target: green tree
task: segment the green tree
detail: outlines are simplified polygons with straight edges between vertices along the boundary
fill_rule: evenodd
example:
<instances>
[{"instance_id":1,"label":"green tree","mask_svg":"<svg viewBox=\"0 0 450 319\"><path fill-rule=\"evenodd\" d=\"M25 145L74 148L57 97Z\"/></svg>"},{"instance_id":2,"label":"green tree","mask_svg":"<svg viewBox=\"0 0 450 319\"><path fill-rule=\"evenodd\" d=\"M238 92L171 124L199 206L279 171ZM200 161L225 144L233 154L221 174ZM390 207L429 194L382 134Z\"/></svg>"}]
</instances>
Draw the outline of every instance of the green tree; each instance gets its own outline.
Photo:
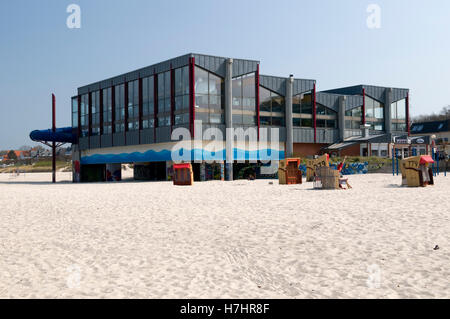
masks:
<instances>
[{"instance_id":1,"label":"green tree","mask_svg":"<svg viewBox=\"0 0 450 319\"><path fill-rule=\"evenodd\" d=\"M15 152L12 150L11 149L8 153L8 158L11 160L17 160L17 156Z\"/></svg>"}]
</instances>

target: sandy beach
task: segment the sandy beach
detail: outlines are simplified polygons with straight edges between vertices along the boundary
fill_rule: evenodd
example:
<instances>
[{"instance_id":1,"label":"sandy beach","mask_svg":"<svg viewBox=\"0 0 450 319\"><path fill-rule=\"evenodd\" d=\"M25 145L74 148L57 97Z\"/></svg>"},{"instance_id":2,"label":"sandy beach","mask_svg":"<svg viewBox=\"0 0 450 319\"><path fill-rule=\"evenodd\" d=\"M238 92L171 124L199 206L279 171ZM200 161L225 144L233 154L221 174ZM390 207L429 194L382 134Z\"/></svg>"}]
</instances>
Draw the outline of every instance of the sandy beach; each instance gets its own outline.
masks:
<instances>
[{"instance_id":1,"label":"sandy beach","mask_svg":"<svg viewBox=\"0 0 450 319\"><path fill-rule=\"evenodd\" d=\"M34 173L12 178L9 174L0 174L0 298L450 298L450 177L436 177L436 186L425 188L400 188L401 178L386 174L349 176L353 189L344 191L320 191L312 189L312 182L294 186L270 185L268 180L196 183L193 187L175 187L169 182L141 182L127 181L116 183L72 184L70 173L58 173L59 184L50 184L51 175Z\"/></svg>"}]
</instances>

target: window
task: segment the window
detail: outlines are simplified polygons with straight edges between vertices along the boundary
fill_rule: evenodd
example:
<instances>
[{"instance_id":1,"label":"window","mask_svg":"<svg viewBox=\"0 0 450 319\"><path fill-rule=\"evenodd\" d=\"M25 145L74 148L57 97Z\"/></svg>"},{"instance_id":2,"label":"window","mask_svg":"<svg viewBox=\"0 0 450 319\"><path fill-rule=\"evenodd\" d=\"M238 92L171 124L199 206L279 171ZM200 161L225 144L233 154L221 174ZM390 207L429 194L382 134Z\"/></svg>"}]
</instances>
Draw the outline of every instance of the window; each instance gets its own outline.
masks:
<instances>
[{"instance_id":1,"label":"window","mask_svg":"<svg viewBox=\"0 0 450 319\"><path fill-rule=\"evenodd\" d=\"M103 135L107 135L112 133L112 88L106 88L108 89L103 89L103 93L102 91L103 97Z\"/></svg>"},{"instance_id":2,"label":"window","mask_svg":"<svg viewBox=\"0 0 450 319\"><path fill-rule=\"evenodd\" d=\"M263 87L260 87L260 114L261 112L260 121L260 125L285 126L285 114L284 116L285 108L285 98L276 93L269 90ZM261 119L264 118L264 120Z\"/></svg>"},{"instance_id":3,"label":"window","mask_svg":"<svg viewBox=\"0 0 450 319\"><path fill-rule=\"evenodd\" d=\"M233 101L232 99L233 109L233 123L239 125L249 125L251 126L256 125L256 86L255 73L250 73L245 75L233 78L232 83L232 93Z\"/></svg>"},{"instance_id":4,"label":"window","mask_svg":"<svg viewBox=\"0 0 450 319\"><path fill-rule=\"evenodd\" d=\"M92 130L91 134L94 136L100 135L100 91L96 91L91 93L92 105L92 113L91 118L92 122L91 126Z\"/></svg>"},{"instance_id":5,"label":"window","mask_svg":"<svg viewBox=\"0 0 450 319\"><path fill-rule=\"evenodd\" d=\"M300 127L313 127L313 122L312 118L313 110L313 95L311 91L309 92L300 94L293 96L293 126ZM318 114L326 115L326 108L318 104L317 113Z\"/></svg>"},{"instance_id":6,"label":"window","mask_svg":"<svg viewBox=\"0 0 450 319\"><path fill-rule=\"evenodd\" d=\"M293 111L294 115L297 114L301 114L312 115L313 111L313 96L312 92L308 92L306 93L305 93L293 96Z\"/></svg>"},{"instance_id":7,"label":"window","mask_svg":"<svg viewBox=\"0 0 450 319\"><path fill-rule=\"evenodd\" d=\"M128 122L128 130L131 131L135 130L139 130L139 80L135 80L128 83L128 104L127 108Z\"/></svg>"},{"instance_id":8,"label":"window","mask_svg":"<svg viewBox=\"0 0 450 319\"><path fill-rule=\"evenodd\" d=\"M321 104L317 104L316 111L317 119L316 121L317 127L322 128L337 128L337 113Z\"/></svg>"},{"instance_id":9,"label":"window","mask_svg":"<svg viewBox=\"0 0 450 319\"><path fill-rule=\"evenodd\" d=\"M78 128L78 97L73 97L72 100L72 128Z\"/></svg>"},{"instance_id":10,"label":"window","mask_svg":"<svg viewBox=\"0 0 450 319\"><path fill-rule=\"evenodd\" d=\"M372 128L378 131L383 131L384 129L384 104L380 103L379 101L375 100L370 97L366 95L365 98L365 113L366 119L372 126Z\"/></svg>"},{"instance_id":11,"label":"window","mask_svg":"<svg viewBox=\"0 0 450 319\"><path fill-rule=\"evenodd\" d=\"M224 123L223 109L224 101L223 102L224 94L224 80L218 76L198 67L195 67L195 120L201 120L206 123L220 124ZM188 98L185 103L189 103ZM233 84L234 86L234 79Z\"/></svg>"},{"instance_id":12,"label":"window","mask_svg":"<svg viewBox=\"0 0 450 319\"><path fill-rule=\"evenodd\" d=\"M190 107L189 98L189 67L188 66L176 69L175 72L175 114L184 113L189 112L189 105ZM189 123L189 116L187 122L185 123Z\"/></svg>"},{"instance_id":13,"label":"window","mask_svg":"<svg viewBox=\"0 0 450 319\"><path fill-rule=\"evenodd\" d=\"M115 86L115 132L117 133L126 131L125 130L125 86L126 85L123 84Z\"/></svg>"},{"instance_id":14,"label":"window","mask_svg":"<svg viewBox=\"0 0 450 319\"><path fill-rule=\"evenodd\" d=\"M142 91L143 106L142 125L143 129L154 128L154 103L155 99L154 90L154 77L150 76L142 79Z\"/></svg>"},{"instance_id":15,"label":"window","mask_svg":"<svg viewBox=\"0 0 450 319\"><path fill-rule=\"evenodd\" d=\"M171 124L170 116L171 112L171 78L170 71L158 74L158 126L170 126Z\"/></svg>"},{"instance_id":16,"label":"window","mask_svg":"<svg viewBox=\"0 0 450 319\"><path fill-rule=\"evenodd\" d=\"M304 127L313 127L313 120L311 119L301 119L301 126Z\"/></svg>"},{"instance_id":17,"label":"window","mask_svg":"<svg viewBox=\"0 0 450 319\"><path fill-rule=\"evenodd\" d=\"M80 116L81 136L86 138L89 134L89 94L85 94L81 96L81 109Z\"/></svg>"},{"instance_id":18,"label":"window","mask_svg":"<svg viewBox=\"0 0 450 319\"><path fill-rule=\"evenodd\" d=\"M391 104L392 129L395 131L406 131L406 99L405 99L397 101Z\"/></svg>"},{"instance_id":19,"label":"window","mask_svg":"<svg viewBox=\"0 0 450 319\"><path fill-rule=\"evenodd\" d=\"M360 129L360 128L362 121L362 106L359 107L355 108L354 108L345 112L345 128L348 129Z\"/></svg>"}]
</instances>

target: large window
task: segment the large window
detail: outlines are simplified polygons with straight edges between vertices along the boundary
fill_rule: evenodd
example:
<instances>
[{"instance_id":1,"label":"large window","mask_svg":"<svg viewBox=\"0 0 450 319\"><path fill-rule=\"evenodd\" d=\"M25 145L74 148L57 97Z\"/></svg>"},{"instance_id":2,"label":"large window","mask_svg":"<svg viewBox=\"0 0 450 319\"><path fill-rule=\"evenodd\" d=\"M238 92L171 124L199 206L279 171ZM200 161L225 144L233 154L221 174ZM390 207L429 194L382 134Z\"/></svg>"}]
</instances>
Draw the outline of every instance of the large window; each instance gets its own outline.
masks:
<instances>
[{"instance_id":1,"label":"large window","mask_svg":"<svg viewBox=\"0 0 450 319\"><path fill-rule=\"evenodd\" d=\"M139 130L139 80L135 80L128 83L128 104L127 108L128 116L128 130L131 131L135 130Z\"/></svg>"},{"instance_id":2,"label":"large window","mask_svg":"<svg viewBox=\"0 0 450 319\"><path fill-rule=\"evenodd\" d=\"M406 122L406 99L403 99L398 101L391 104L392 131L406 131L407 127Z\"/></svg>"},{"instance_id":3,"label":"large window","mask_svg":"<svg viewBox=\"0 0 450 319\"><path fill-rule=\"evenodd\" d=\"M78 128L78 97L73 97L72 100L72 128Z\"/></svg>"},{"instance_id":4,"label":"large window","mask_svg":"<svg viewBox=\"0 0 450 319\"><path fill-rule=\"evenodd\" d=\"M354 108L345 112L345 128L348 129L360 129L360 127L362 123L362 106L359 107L355 108Z\"/></svg>"},{"instance_id":5,"label":"large window","mask_svg":"<svg viewBox=\"0 0 450 319\"><path fill-rule=\"evenodd\" d=\"M142 79L142 87L143 95L142 93L143 103L143 117L142 122L143 129L154 128L154 103L155 99L154 92L154 77L150 76Z\"/></svg>"},{"instance_id":6,"label":"large window","mask_svg":"<svg viewBox=\"0 0 450 319\"><path fill-rule=\"evenodd\" d=\"M103 89L103 93L102 91L103 97L103 135L107 135L112 133L112 88Z\"/></svg>"},{"instance_id":7,"label":"large window","mask_svg":"<svg viewBox=\"0 0 450 319\"><path fill-rule=\"evenodd\" d=\"M233 124L242 125L256 125L256 86L255 73L252 73L234 78L233 77L232 84L232 99L233 109L232 113L233 119Z\"/></svg>"},{"instance_id":8,"label":"large window","mask_svg":"<svg viewBox=\"0 0 450 319\"><path fill-rule=\"evenodd\" d=\"M158 126L160 127L171 126L171 78L170 71L162 73L158 74L158 116L157 114L158 120Z\"/></svg>"},{"instance_id":9,"label":"large window","mask_svg":"<svg viewBox=\"0 0 450 319\"><path fill-rule=\"evenodd\" d=\"M313 94L311 91L293 96L293 126L298 127L313 127L313 120L312 116L313 110Z\"/></svg>"},{"instance_id":10,"label":"large window","mask_svg":"<svg viewBox=\"0 0 450 319\"><path fill-rule=\"evenodd\" d=\"M195 67L195 119L208 123L215 124L220 124L224 123L223 110L224 100L223 102L224 93L224 80L217 76L198 67ZM185 121L188 117L184 116L183 120Z\"/></svg>"},{"instance_id":11,"label":"large window","mask_svg":"<svg viewBox=\"0 0 450 319\"><path fill-rule=\"evenodd\" d=\"M115 132L117 133L126 131L125 130L125 86L126 85L123 84L115 86Z\"/></svg>"},{"instance_id":12,"label":"large window","mask_svg":"<svg viewBox=\"0 0 450 319\"><path fill-rule=\"evenodd\" d=\"M366 124L367 124L371 125L374 130L380 131L384 130L384 104L376 100L375 100L368 96L365 96L365 110Z\"/></svg>"},{"instance_id":13,"label":"large window","mask_svg":"<svg viewBox=\"0 0 450 319\"><path fill-rule=\"evenodd\" d=\"M265 88L260 86L260 125L281 126L285 126L285 99L280 95Z\"/></svg>"},{"instance_id":14,"label":"large window","mask_svg":"<svg viewBox=\"0 0 450 319\"><path fill-rule=\"evenodd\" d=\"M189 66L184 67L175 69L174 73L175 77L174 79L175 83L175 103L174 120L174 124L177 125L189 124L190 119L189 114L189 109L190 105L189 96L190 89L189 88Z\"/></svg>"},{"instance_id":15,"label":"large window","mask_svg":"<svg viewBox=\"0 0 450 319\"><path fill-rule=\"evenodd\" d=\"M316 121L317 127L322 128L328 128L332 129L337 128L337 113L321 104L317 104L316 113L317 116Z\"/></svg>"},{"instance_id":16,"label":"large window","mask_svg":"<svg viewBox=\"0 0 450 319\"><path fill-rule=\"evenodd\" d=\"M85 137L89 136L89 94L85 94L81 96L81 107L80 118L81 124L80 122L81 130L81 137Z\"/></svg>"},{"instance_id":17,"label":"large window","mask_svg":"<svg viewBox=\"0 0 450 319\"><path fill-rule=\"evenodd\" d=\"M100 91L96 91L91 93L92 105L92 113L91 118L92 122L91 126L92 130L91 134L94 136L100 135Z\"/></svg>"}]
</instances>

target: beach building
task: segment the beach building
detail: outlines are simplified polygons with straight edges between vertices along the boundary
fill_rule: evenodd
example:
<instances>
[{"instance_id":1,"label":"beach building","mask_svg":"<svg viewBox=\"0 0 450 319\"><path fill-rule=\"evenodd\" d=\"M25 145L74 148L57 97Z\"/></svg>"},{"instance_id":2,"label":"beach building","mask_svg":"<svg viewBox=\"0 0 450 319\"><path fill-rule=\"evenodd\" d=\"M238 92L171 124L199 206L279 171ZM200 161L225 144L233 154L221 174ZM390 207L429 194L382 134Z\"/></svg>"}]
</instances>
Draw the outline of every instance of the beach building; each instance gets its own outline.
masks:
<instances>
[{"instance_id":1,"label":"beach building","mask_svg":"<svg viewBox=\"0 0 450 319\"><path fill-rule=\"evenodd\" d=\"M417 137L421 137L423 136L429 139L434 136L434 141L437 148L440 152L447 155L450 154L450 119L445 119L447 120L424 122L417 122L412 124L411 129L411 136ZM424 147L417 147L419 152L416 154L430 154L430 146Z\"/></svg>"},{"instance_id":2,"label":"beach building","mask_svg":"<svg viewBox=\"0 0 450 319\"><path fill-rule=\"evenodd\" d=\"M282 77L265 75L260 72L260 62L256 60L236 59L198 54L187 54L182 56L78 88L77 94L72 97L72 129L76 139L72 151L75 181L94 180L107 180L114 176L119 177L121 163L134 163L135 178L160 180L168 177L175 156L178 160L193 163L194 176L202 178L222 178L232 180L241 161L268 161L294 156L312 156L327 151L342 155L372 155L389 157L393 137L408 134L409 130L409 90L385 87L362 85L318 93L316 80L297 78L293 76Z\"/></svg>"}]
</instances>

